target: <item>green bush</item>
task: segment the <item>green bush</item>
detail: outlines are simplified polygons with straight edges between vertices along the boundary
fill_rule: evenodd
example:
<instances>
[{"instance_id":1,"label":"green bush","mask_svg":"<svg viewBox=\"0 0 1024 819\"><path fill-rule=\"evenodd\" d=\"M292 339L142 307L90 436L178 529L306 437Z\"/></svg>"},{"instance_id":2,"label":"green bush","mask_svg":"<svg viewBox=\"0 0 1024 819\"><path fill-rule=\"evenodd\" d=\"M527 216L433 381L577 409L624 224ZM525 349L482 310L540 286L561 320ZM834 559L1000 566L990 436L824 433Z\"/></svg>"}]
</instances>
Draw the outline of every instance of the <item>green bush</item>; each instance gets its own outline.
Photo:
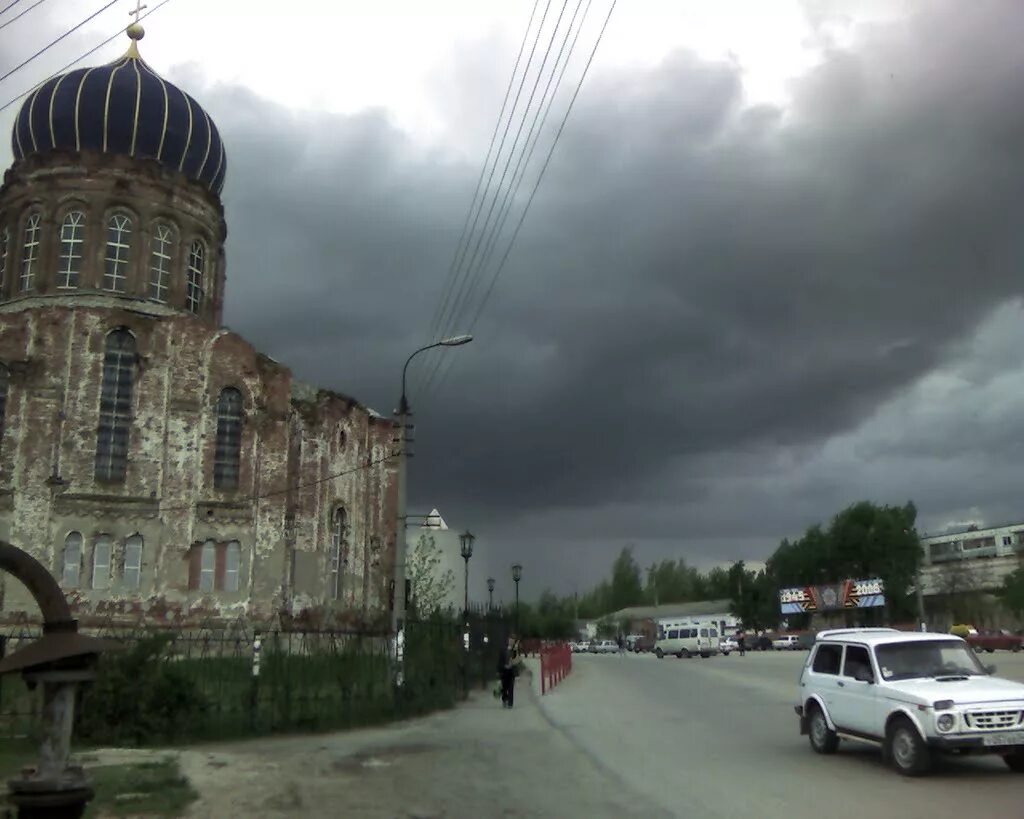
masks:
<instances>
[{"instance_id":1,"label":"green bush","mask_svg":"<svg viewBox=\"0 0 1024 819\"><path fill-rule=\"evenodd\" d=\"M78 713L79 719L76 734L80 739L93 743L118 742L151 743L157 740L169 740L188 733L190 723L201 719L209 704L194 680L173 659L169 650L173 638L166 635L154 635L143 639L123 651L115 651L103 656L98 667L96 681L84 691Z\"/></svg>"}]
</instances>

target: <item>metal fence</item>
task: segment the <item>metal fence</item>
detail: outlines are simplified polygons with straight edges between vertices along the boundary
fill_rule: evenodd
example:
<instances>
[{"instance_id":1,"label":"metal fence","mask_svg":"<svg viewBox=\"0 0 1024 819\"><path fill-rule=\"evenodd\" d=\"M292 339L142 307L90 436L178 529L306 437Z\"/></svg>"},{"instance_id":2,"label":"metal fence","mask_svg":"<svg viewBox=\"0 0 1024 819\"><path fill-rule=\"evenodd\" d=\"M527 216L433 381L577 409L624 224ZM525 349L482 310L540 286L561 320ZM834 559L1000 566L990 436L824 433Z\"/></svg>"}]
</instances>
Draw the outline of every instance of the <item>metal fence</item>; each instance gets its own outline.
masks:
<instances>
[{"instance_id":1,"label":"metal fence","mask_svg":"<svg viewBox=\"0 0 1024 819\"><path fill-rule=\"evenodd\" d=\"M490 686L495 677L498 650L508 634L507 619L500 613L472 612L460 621L442 617L406 623L401 647L386 633L361 630L293 630L236 623L179 631L111 626L86 631L117 641L122 648L101 657L96 680L83 690L76 713L76 739L86 743L134 745L236 738L280 732L342 729L405 718L452 706L473 688ZM39 718L39 691L30 691L19 676L0 678L0 739L33 736ZM22 625L0 629L0 657L41 636L38 626Z\"/></svg>"}]
</instances>

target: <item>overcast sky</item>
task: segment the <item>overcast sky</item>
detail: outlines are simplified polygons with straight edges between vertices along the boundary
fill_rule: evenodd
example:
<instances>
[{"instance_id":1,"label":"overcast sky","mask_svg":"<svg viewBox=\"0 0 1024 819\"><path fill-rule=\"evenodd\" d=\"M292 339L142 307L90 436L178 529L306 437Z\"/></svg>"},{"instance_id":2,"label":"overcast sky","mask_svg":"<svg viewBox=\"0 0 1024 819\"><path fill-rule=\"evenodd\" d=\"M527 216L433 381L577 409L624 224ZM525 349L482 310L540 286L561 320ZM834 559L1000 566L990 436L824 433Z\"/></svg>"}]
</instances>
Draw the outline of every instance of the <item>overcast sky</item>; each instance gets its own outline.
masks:
<instances>
[{"instance_id":1,"label":"overcast sky","mask_svg":"<svg viewBox=\"0 0 1024 819\"><path fill-rule=\"evenodd\" d=\"M736 559L763 560L779 542L857 500L918 504L920 529L933 532L965 522L1024 521L1020 492L1024 453L1024 270L1024 5L1019 0L729 3L620 1L523 227L468 346L446 352L453 365L444 380L425 383L435 360L421 355L410 381L418 434L409 495L413 512L439 507L449 524L479 535L473 578L498 577L498 597L511 595L508 565L524 563L523 593L582 590L601 577L622 545L632 543L641 562L679 556L703 567ZM533 2L303 2L173 0L148 19L141 53L154 68L189 91L214 117L227 144L228 324L305 379L340 390L387 414L395 407L403 358L427 340ZM52 0L0 32L0 74L101 5L97 0ZM4 103L125 24L132 2L111 9L0 85ZM593 0L562 88L512 211L511 232L610 3ZM449 329L467 330L494 267ZM538 49L539 60L563 1L553 0ZM84 64L114 59L127 45L121 37ZM17 105L0 113L0 128L8 133Z\"/></svg>"}]
</instances>

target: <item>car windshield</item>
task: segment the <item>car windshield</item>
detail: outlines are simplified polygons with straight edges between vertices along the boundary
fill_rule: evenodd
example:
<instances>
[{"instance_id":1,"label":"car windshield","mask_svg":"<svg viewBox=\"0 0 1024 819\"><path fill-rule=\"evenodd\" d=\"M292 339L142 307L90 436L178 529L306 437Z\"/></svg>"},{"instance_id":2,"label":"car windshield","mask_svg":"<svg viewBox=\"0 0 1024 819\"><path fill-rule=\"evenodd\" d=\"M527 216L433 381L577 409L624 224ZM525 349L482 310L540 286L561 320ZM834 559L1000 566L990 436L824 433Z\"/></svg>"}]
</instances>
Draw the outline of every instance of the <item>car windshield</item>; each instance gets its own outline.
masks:
<instances>
[{"instance_id":1,"label":"car windshield","mask_svg":"<svg viewBox=\"0 0 1024 819\"><path fill-rule=\"evenodd\" d=\"M876 648L876 657L882 678L890 681L929 677L933 678L984 675L985 671L971 650L961 640L930 640L926 641L911 641L881 645Z\"/></svg>"}]
</instances>

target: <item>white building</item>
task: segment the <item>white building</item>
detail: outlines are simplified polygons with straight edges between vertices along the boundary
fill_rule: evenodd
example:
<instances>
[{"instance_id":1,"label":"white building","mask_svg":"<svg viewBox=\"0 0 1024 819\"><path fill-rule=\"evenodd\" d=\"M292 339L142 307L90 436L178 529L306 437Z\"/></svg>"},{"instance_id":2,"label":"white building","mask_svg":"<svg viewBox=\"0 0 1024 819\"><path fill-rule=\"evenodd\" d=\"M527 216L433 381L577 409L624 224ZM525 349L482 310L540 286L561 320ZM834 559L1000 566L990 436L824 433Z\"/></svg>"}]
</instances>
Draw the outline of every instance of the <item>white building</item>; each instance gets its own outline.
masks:
<instances>
[{"instance_id":1,"label":"white building","mask_svg":"<svg viewBox=\"0 0 1024 819\"><path fill-rule=\"evenodd\" d=\"M972 527L966 530L921 538L923 548L922 571L922 584L925 595L943 594L954 590L954 586L960 586L959 590L991 590L1001 585L1005 576L1019 567L1024 559L1024 522L989 528Z\"/></svg>"},{"instance_id":2,"label":"white building","mask_svg":"<svg viewBox=\"0 0 1024 819\"><path fill-rule=\"evenodd\" d=\"M435 583L444 587L444 593L437 602L439 608L457 613L462 611L464 604L464 583L465 563L461 556L460 531L450 528L437 509L433 509L420 526L407 525L407 553L410 557L410 564L415 564L416 555L422 555L424 548L436 558L436 563L430 567L430 574ZM471 586L469 595L471 604L480 602L480 596ZM413 577L413 594L416 595L416 581ZM473 557L470 561L470 572L473 572ZM411 575L416 571L411 568Z\"/></svg>"}]
</instances>

